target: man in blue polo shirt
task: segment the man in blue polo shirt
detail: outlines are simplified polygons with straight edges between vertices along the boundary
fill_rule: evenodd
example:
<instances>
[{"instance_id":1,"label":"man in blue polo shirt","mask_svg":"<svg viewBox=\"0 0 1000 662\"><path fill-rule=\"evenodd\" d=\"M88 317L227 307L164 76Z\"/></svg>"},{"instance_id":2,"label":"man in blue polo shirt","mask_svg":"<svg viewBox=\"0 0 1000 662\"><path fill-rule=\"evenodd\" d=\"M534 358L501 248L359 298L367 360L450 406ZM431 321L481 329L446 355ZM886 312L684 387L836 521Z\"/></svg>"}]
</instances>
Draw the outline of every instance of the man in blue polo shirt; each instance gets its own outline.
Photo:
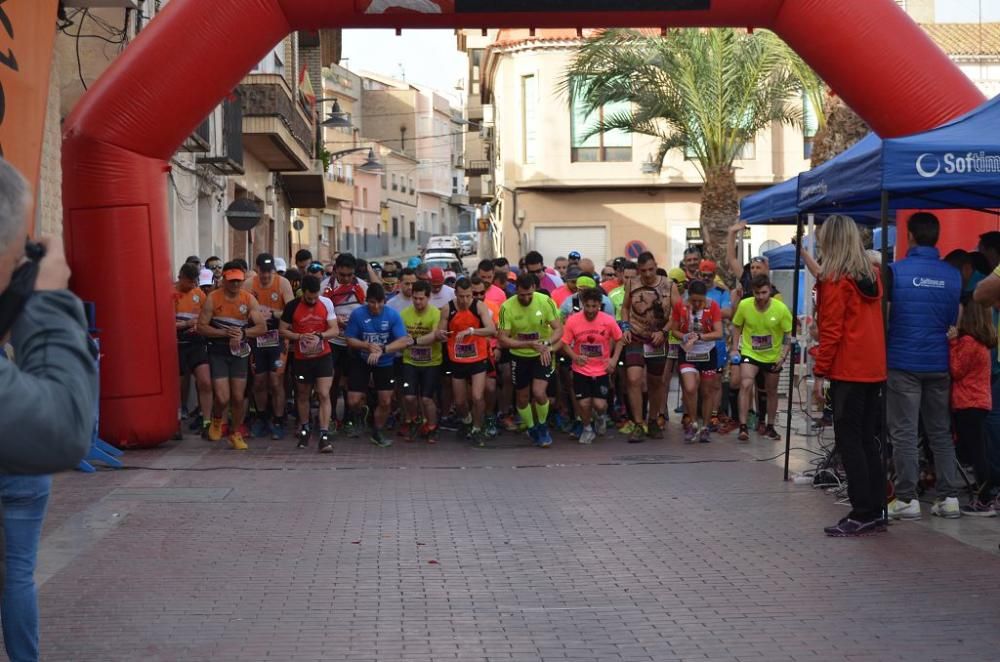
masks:
<instances>
[{"instance_id":1,"label":"man in blue polo shirt","mask_svg":"<svg viewBox=\"0 0 1000 662\"><path fill-rule=\"evenodd\" d=\"M353 350L348 356L348 408L356 414L364 409L365 398L371 385L377 393L377 400L370 439L378 447L389 447L393 442L382 434L392 403L394 374L393 365L396 353L414 344L399 313L385 306L385 292L381 284L373 284L368 287L365 305L357 308L350 314L345 333L347 347ZM364 425L365 420L356 420L355 430Z\"/></svg>"},{"instance_id":2,"label":"man in blue polo shirt","mask_svg":"<svg viewBox=\"0 0 1000 662\"><path fill-rule=\"evenodd\" d=\"M888 363L887 410L889 439L892 444L896 474L895 499L889 504L888 513L892 519L920 519L921 511L916 492L919 475L918 439L918 422L922 424L935 461L937 501L930 512L934 515L955 519L961 515L957 497L959 487L956 458L949 425L949 407L950 389L948 329L957 324L963 280L959 271L941 259L936 246L939 236L939 221L933 214L920 212L913 215L908 224L909 250L905 259L891 265L886 290L890 298L887 356Z\"/></svg>"}]
</instances>

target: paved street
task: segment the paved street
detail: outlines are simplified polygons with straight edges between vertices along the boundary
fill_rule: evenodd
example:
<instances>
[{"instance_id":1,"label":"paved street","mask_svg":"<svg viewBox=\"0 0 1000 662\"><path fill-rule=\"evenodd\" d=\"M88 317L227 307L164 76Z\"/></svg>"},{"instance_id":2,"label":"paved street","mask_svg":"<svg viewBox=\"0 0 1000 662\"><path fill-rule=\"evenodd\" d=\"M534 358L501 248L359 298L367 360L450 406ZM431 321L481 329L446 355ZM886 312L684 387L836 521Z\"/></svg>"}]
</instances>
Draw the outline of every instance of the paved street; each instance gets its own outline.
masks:
<instances>
[{"instance_id":1,"label":"paved street","mask_svg":"<svg viewBox=\"0 0 1000 662\"><path fill-rule=\"evenodd\" d=\"M127 453L128 471L59 476L40 556L43 660L274 660L480 661L855 660L992 660L1000 646L1000 578L997 555L944 535L927 522L893 525L889 533L866 539L830 540L820 530L847 512L823 492L783 483L777 463L753 461L780 451L768 441L737 448L732 435L709 446L684 446L678 437L633 446L616 436L584 448L559 435L553 448L541 451L508 434L489 449L469 449L448 437L437 447L399 443L385 451L358 440L341 440L332 458L294 449L294 442L256 442L242 455L191 437L154 451ZM1000 521L947 522L974 532L995 551Z\"/></svg>"}]
</instances>

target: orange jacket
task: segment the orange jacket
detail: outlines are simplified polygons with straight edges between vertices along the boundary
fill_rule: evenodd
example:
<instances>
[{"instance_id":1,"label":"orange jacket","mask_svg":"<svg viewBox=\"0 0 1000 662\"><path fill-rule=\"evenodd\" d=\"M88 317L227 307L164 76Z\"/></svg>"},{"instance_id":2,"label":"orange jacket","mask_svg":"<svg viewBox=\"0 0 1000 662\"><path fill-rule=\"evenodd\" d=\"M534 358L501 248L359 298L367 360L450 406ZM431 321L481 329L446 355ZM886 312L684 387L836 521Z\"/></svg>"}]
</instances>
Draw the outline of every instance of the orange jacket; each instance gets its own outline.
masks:
<instances>
[{"instance_id":1,"label":"orange jacket","mask_svg":"<svg viewBox=\"0 0 1000 662\"><path fill-rule=\"evenodd\" d=\"M819 344L814 353L815 361L814 373L819 376L838 381L874 383L887 380L886 352L882 308L882 283L878 276L874 282L866 279L860 282L844 277L835 281L823 280L819 282L817 292L817 310L819 334Z\"/></svg>"}]
</instances>

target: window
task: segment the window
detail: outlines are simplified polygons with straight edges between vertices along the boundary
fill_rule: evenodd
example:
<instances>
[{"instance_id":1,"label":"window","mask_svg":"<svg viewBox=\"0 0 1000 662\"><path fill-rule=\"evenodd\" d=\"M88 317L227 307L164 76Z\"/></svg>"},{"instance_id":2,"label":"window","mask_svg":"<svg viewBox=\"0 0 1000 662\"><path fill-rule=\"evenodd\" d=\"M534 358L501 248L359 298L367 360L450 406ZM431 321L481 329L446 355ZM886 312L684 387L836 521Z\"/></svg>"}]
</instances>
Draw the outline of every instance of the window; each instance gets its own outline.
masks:
<instances>
[{"instance_id":1,"label":"window","mask_svg":"<svg viewBox=\"0 0 1000 662\"><path fill-rule=\"evenodd\" d=\"M469 53L471 65L471 95L480 95L481 66L482 62L483 49L471 49Z\"/></svg>"},{"instance_id":2,"label":"window","mask_svg":"<svg viewBox=\"0 0 1000 662\"><path fill-rule=\"evenodd\" d=\"M591 114L585 113L583 101L574 97L571 120L571 137L572 143L571 162L628 162L632 160L632 136L628 132L616 130L599 133L588 138L584 138L592 128L602 124L606 118L616 114L631 111L630 104L626 102L607 104Z\"/></svg>"},{"instance_id":3,"label":"window","mask_svg":"<svg viewBox=\"0 0 1000 662\"><path fill-rule=\"evenodd\" d=\"M453 177L452 180L452 193L453 195L457 195L459 194L459 190L458 177Z\"/></svg>"},{"instance_id":4,"label":"window","mask_svg":"<svg viewBox=\"0 0 1000 662\"><path fill-rule=\"evenodd\" d=\"M392 237L394 238L398 237L399 227L399 217L392 217Z\"/></svg>"},{"instance_id":5,"label":"window","mask_svg":"<svg viewBox=\"0 0 1000 662\"><path fill-rule=\"evenodd\" d=\"M397 176L396 174L392 174L391 178L392 188L393 192L398 190L397 180Z\"/></svg>"},{"instance_id":6,"label":"window","mask_svg":"<svg viewBox=\"0 0 1000 662\"><path fill-rule=\"evenodd\" d=\"M523 132L522 137L522 154L524 163L535 163L537 156L537 114L538 96L537 79L533 74L521 77L522 117Z\"/></svg>"},{"instance_id":7,"label":"window","mask_svg":"<svg viewBox=\"0 0 1000 662\"><path fill-rule=\"evenodd\" d=\"M409 192L411 195L415 193L415 190L412 178L408 178L408 182Z\"/></svg>"},{"instance_id":8,"label":"window","mask_svg":"<svg viewBox=\"0 0 1000 662\"><path fill-rule=\"evenodd\" d=\"M355 185L354 190L354 203L356 207L359 203L359 187Z\"/></svg>"},{"instance_id":9,"label":"window","mask_svg":"<svg viewBox=\"0 0 1000 662\"><path fill-rule=\"evenodd\" d=\"M277 44L256 66L252 73L276 74L284 76L284 41Z\"/></svg>"},{"instance_id":10,"label":"window","mask_svg":"<svg viewBox=\"0 0 1000 662\"><path fill-rule=\"evenodd\" d=\"M387 176L383 173L380 178L381 182L381 187L383 190L387 189Z\"/></svg>"},{"instance_id":11,"label":"window","mask_svg":"<svg viewBox=\"0 0 1000 662\"><path fill-rule=\"evenodd\" d=\"M363 187L362 191L362 195L363 201L362 208L367 209L368 207L368 189Z\"/></svg>"},{"instance_id":12,"label":"window","mask_svg":"<svg viewBox=\"0 0 1000 662\"><path fill-rule=\"evenodd\" d=\"M364 227L363 232L363 251L366 252L368 251L368 229Z\"/></svg>"},{"instance_id":13,"label":"window","mask_svg":"<svg viewBox=\"0 0 1000 662\"><path fill-rule=\"evenodd\" d=\"M409 225L409 240L415 240L416 238L415 222L410 220Z\"/></svg>"}]
</instances>

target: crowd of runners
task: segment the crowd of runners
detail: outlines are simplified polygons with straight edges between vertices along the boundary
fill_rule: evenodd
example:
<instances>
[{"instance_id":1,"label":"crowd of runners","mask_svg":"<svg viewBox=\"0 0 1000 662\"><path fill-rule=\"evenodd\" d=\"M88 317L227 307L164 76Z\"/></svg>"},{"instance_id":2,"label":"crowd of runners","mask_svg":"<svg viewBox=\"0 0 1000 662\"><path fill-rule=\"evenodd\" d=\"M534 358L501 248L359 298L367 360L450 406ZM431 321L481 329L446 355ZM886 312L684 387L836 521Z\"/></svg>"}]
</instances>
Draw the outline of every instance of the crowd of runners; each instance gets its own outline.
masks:
<instances>
[{"instance_id":1,"label":"crowd of runners","mask_svg":"<svg viewBox=\"0 0 1000 662\"><path fill-rule=\"evenodd\" d=\"M292 433L302 449L315 441L320 452L332 452L335 438L366 435L377 447L391 446L390 431L403 440L437 443L444 428L479 446L502 433L527 433L536 447L551 446L555 429L589 445L614 425L633 443L662 438L670 414L680 415L685 441L707 443L715 432L738 431L738 440L748 441L752 432L779 441L775 425L778 376L789 357L792 318L769 281L767 261L757 257L746 266L732 259L741 276L735 289L726 288L715 264L690 247L680 265L664 270L650 252L633 261L619 257L598 268L592 260L574 251L547 266L543 255L531 251L516 265L503 258L481 261L470 276L429 268L418 259L374 265L344 253L325 265L301 249L290 266L282 258L262 253L253 261L189 258L178 272L175 303L183 403L188 403L192 379L198 396L187 425L213 442L227 437L232 449L246 450L248 438L282 439ZM670 408L666 397L676 374L683 394L681 409Z\"/></svg>"}]
</instances>

